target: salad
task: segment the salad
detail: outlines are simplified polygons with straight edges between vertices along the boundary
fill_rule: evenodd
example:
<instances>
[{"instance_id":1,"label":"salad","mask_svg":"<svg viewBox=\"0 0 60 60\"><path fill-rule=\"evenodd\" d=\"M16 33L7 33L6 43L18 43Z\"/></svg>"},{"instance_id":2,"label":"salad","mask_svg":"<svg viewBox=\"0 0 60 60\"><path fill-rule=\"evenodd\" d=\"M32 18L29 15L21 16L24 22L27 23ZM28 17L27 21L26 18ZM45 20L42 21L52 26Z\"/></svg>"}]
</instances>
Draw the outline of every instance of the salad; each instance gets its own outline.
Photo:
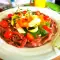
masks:
<instances>
[{"instance_id":1,"label":"salad","mask_svg":"<svg viewBox=\"0 0 60 60\"><path fill-rule=\"evenodd\" d=\"M57 26L56 22L53 20L48 16L44 14L39 11L35 11L25 10L23 11L21 11L10 14L12 13L10 13L4 18L0 21L0 37L9 44L15 46L19 48L27 47L28 48L38 47L43 45L51 41L56 33L58 29Z\"/></svg>"}]
</instances>

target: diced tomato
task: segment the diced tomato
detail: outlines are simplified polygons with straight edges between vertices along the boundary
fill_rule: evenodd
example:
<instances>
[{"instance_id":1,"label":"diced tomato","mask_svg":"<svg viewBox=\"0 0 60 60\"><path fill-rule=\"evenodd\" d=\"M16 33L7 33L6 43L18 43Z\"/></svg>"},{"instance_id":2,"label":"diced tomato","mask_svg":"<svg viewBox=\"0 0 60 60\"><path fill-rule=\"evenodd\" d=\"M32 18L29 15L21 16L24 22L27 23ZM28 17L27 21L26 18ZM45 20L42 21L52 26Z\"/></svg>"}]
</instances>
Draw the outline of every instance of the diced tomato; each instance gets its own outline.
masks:
<instances>
[{"instance_id":1,"label":"diced tomato","mask_svg":"<svg viewBox=\"0 0 60 60\"><path fill-rule=\"evenodd\" d=\"M13 14L8 14L8 18L11 18Z\"/></svg>"},{"instance_id":2,"label":"diced tomato","mask_svg":"<svg viewBox=\"0 0 60 60\"><path fill-rule=\"evenodd\" d=\"M36 15L40 15L40 11L36 11Z\"/></svg>"},{"instance_id":3,"label":"diced tomato","mask_svg":"<svg viewBox=\"0 0 60 60\"><path fill-rule=\"evenodd\" d=\"M8 27L8 22L6 20L2 20L0 23L1 26L5 28Z\"/></svg>"},{"instance_id":4,"label":"diced tomato","mask_svg":"<svg viewBox=\"0 0 60 60\"><path fill-rule=\"evenodd\" d=\"M23 14L26 14L28 12L25 10L24 9Z\"/></svg>"},{"instance_id":5,"label":"diced tomato","mask_svg":"<svg viewBox=\"0 0 60 60\"><path fill-rule=\"evenodd\" d=\"M13 33L11 32L13 31L7 31L4 33L4 37L7 39L11 38Z\"/></svg>"},{"instance_id":6,"label":"diced tomato","mask_svg":"<svg viewBox=\"0 0 60 60\"><path fill-rule=\"evenodd\" d=\"M52 33L52 31L48 26L44 25L43 27L48 33Z\"/></svg>"},{"instance_id":7,"label":"diced tomato","mask_svg":"<svg viewBox=\"0 0 60 60\"><path fill-rule=\"evenodd\" d=\"M50 20L49 16L46 16L45 14L44 19L45 21L49 21Z\"/></svg>"},{"instance_id":8,"label":"diced tomato","mask_svg":"<svg viewBox=\"0 0 60 60\"><path fill-rule=\"evenodd\" d=\"M29 41L30 41L34 40L34 36L30 33L26 33L28 34L26 36Z\"/></svg>"}]
</instances>

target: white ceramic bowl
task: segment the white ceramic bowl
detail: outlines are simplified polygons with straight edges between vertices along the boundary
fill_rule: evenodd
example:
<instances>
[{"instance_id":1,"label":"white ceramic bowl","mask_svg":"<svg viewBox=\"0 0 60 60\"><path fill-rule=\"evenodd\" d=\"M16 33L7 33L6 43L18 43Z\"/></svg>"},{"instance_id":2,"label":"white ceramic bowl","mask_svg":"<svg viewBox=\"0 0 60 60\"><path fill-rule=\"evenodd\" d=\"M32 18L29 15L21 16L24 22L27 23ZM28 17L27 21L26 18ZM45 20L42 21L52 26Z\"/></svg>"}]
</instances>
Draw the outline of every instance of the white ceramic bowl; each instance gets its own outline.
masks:
<instances>
[{"instance_id":1,"label":"white ceramic bowl","mask_svg":"<svg viewBox=\"0 0 60 60\"><path fill-rule=\"evenodd\" d=\"M15 58L13 56L17 57L17 56L19 57L19 56L26 56L27 57L27 56L37 56L37 55L45 54L53 50L52 42L50 42L44 45L39 47L36 47L36 48L18 48L8 44L3 40L0 37L0 53L3 54L2 56L4 56L5 59L5 56L9 57L10 56L11 58ZM60 22L59 21L60 21L60 15L53 11L50 10L46 8L36 8L36 7L20 7L22 10L26 10L27 9L31 10L31 11L36 11L39 10L41 12L51 17L54 20L56 21L59 28L59 24ZM6 15L10 13L14 13L18 8L9 9L9 10L7 10L0 13L0 20L2 20L2 18L4 18ZM53 41L57 39L58 36L59 36L59 31L60 29L58 29L57 35L55 36L55 38L53 39ZM52 12L53 12L53 13ZM21 58L21 57L20 58Z\"/></svg>"}]
</instances>

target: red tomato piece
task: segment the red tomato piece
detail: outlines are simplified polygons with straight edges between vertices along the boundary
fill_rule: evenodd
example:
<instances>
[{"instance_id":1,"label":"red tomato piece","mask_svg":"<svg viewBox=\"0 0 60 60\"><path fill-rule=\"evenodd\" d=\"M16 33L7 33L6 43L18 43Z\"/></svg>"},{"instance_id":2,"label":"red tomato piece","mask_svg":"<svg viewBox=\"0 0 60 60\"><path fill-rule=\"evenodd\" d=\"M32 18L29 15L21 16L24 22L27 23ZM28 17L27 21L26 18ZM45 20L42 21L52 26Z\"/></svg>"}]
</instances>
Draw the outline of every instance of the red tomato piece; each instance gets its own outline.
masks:
<instances>
[{"instance_id":1,"label":"red tomato piece","mask_svg":"<svg viewBox=\"0 0 60 60\"><path fill-rule=\"evenodd\" d=\"M8 39L11 38L13 33L11 32L13 31L7 31L4 33L4 37Z\"/></svg>"},{"instance_id":2,"label":"red tomato piece","mask_svg":"<svg viewBox=\"0 0 60 60\"><path fill-rule=\"evenodd\" d=\"M30 41L34 40L34 36L32 34L28 33L27 34L26 36L29 41Z\"/></svg>"},{"instance_id":3,"label":"red tomato piece","mask_svg":"<svg viewBox=\"0 0 60 60\"><path fill-rule=\"evenodd\" d=\"M51 20L50 19L49 16L44 16L44 20L47 21Z\"/></svg>"},{"instance_id":4,"label":"red tomato piece","mask_svg":"<svg viewBox=\"0 0 60 60\"><path fill-rule=\"evenodd\" d=\"M52 33L52 31L48 26L44 25L43 27L47 32Z\"/></svg>"},{"instance_id":5,"label":"red tomato piece","mask_svg":"<svg viewBox=\"0 0 60 60\"><path fill-rule=\"evenodd\" d=\"M2 20L0 23L1 26L5 28L8 27L8 22L6 20Z\"/></svg>"},{"instance_id":6,"label":"red tomato piece","mask_svg":"<svg viewBox=\"0 0 60 60\"><path fill-rule=\"evenodd\" d=\"M12 16L12 14L8 14L8 18L11 18Z\"/></svg>"},{"instance_id":7,"label":"red tomato piece","mask_svg":"<svg viewBox=\"0 0 60 60\"><path fill-rule=\"evenodd\" d=\"M25 10L24 9L23 14L26 14L28 12Z\"/></svg>"}]
</instances>

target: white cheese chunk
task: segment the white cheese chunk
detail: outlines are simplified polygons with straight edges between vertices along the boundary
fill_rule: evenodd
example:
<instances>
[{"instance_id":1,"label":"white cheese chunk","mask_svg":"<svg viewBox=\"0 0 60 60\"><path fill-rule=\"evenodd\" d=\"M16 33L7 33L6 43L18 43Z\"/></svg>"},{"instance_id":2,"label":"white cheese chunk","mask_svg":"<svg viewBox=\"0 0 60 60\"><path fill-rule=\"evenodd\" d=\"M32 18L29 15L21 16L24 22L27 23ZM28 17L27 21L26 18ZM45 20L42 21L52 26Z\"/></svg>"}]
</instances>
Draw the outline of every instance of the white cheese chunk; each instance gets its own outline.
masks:
<instances>
[{"instance_id":1,"label":"white cheese chunk","mask_svg":"<svg viewBox=\"0 0 60 60\"><path fill-rule=\"evenodd\" d=\"M32 32L37 32L38 31L38 27L39 26L35 27L36 28L28 31Z\"/></svg>"},{"instance_id":2,"label":"white cheese chunk","mask_svg":"<svg viewBox=\"0 0 60 60\"><path fill-rule=\"evenodd\" d=\"M25 31L20 27L21 28L17 28L18 32L21 33L25 33Z\"/></svg>"},{"instance_id":3,"label":"white cheese chunk","mask_svg":"<svg viewBox=\"0 0 60 60\"><path fill-rule=\"evenodd\" d=\"M38 18L36 18L29 23L29 27L38 26L40 24L41 20Z\"/></svg>"}]
</instances>

